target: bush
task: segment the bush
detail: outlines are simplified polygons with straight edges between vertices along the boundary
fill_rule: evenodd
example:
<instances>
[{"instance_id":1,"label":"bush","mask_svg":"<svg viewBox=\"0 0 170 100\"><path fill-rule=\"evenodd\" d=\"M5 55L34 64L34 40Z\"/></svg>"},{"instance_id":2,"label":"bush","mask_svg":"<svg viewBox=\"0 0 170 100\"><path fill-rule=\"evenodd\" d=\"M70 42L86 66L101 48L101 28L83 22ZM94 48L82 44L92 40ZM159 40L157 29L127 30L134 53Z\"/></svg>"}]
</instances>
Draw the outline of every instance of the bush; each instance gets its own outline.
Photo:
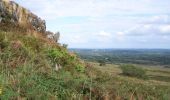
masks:
<instances>
[{"instance_id":1,"label":"bush","mask_svg":"<svg viewBox=\"0 0 170 100\"><path fill-rule=\"evenodd\" d=\"M146 75L146 71L144 69L137 67L133 65L121 65L120 68L122 69L123 75L131 76L134 77L146 79L147 78Z\"/></svg>"},{"instance_id":2,"label":"bush","mask_svg":"<svg viewBox=\"0 0 170 100\"><path fill-rule=\"evenodd\" d=\"M69 44L63 44L63 47L67 49L68 45Z\"/></svg>"},{"instance_id":3,"label":"bush","mask_svg":"<svg viewBox=\"0 0 170 100\"><path fill-rule=\"evenodd\" d=\"M60 65L61 61L60 61L63 56L64 58L64 54L60 51L57 49L51 49L47 51L47 54L50 59L52 62L53 63L59 63Z\"/></svg>"},{"instance_id":4,"label":"bush","mask_svg":"<svg viewBox=\"0 0 170 100\"><path fill-rule=\"evenodd\" d=\"M79 64L76 66L76 70L79 72L84 73L85 71L85 67L83 65Z\"/></svg>"},{"instance_id":5,"label":"bush","mask_svg":"<svg viewBox=\"0 0 170 100\"><path fill-rule=\"evenodd\" d=\"M98 60L99 66L105 66L106 64L106 62L102 60Z\"/></svg>"}]
</instances>

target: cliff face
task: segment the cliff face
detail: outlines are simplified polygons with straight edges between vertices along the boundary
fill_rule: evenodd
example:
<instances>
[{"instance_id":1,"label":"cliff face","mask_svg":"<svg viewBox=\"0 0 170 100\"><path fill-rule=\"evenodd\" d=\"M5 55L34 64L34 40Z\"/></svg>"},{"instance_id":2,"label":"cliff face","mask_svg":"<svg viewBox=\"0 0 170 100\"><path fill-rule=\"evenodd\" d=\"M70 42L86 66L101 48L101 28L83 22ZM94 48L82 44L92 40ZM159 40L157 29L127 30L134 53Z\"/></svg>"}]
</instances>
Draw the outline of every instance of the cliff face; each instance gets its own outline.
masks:
<instances>
[{"instance_id":1,"label":"cliff face","mask_svg":"<svg viewBox=\"0 0 170 100\"><path fill-rule=\"evenodd\" d=\"M32 13L28 10L20 6L16 3L12 1L8 0L0 0L0 24L2 23L6 23L10 22L17 25L24 27L28 29L32 29L38 32L44 33L46 30L46 25L45 20L43 20L34 14Z\"/></svg>"}]
</instances>

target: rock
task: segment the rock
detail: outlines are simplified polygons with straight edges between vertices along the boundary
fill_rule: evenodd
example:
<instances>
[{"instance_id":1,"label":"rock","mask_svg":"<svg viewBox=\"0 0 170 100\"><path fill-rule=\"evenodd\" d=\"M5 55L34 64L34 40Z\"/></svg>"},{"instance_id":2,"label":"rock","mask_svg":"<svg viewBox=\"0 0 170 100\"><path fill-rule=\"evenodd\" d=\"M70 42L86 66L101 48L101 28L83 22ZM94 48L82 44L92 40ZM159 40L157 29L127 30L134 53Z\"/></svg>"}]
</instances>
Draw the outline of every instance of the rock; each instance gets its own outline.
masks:
<instances>
[{"instance_id":1,"label":"rock","mask_svg":"<svg viewBox=\"0 0 170 100\"><path fill-rule=\"evenodd\" d=\"M60 35L60 33L58 32L54 34L53 38L55 42L58 42Z\"/></svg>"},{"instance_id":2,"label":"rock","mask_svg":"<svg viewBox=\"0 0 170 100\"><path fill-rule=\"evenodd\" d=\"M48 31L46 31L45 34L46 37L50 39L53 39L53 34L55 33Z\"/></svg>"},{"instance_id":3,"label":"rock","mask_svg":"<svg viewBox=\"0 0 170 100\"><path fill-rule=\"evenodd\" d=\"M60 64L56 64L55 66L55 70L58 71L63 68L62 67Z\"/></svg>"},{"instance_id":4,"label":"rock","mask_svg":"<svg viewBox=\"0 0 170 100\"><path fill-rule=\"evenodd\" d=\"M60 33L58 32L54 34L53 32L47 31L45 33L46 37L58 43L59 37L60 37Z\"/></svg>"},{"instance_id":5,"label":"rock","mask_svg":"<svg viewBox=\"0 0 170 100\"><path fill-rule=\"evenodd\" d=\"M18 4L13 1L7 0L0 0L0 23L6 23L10 22L16 24L27 28L28 29L32 29L38 32L45 33L46 31L46 24L45 20L43 20L23 7L19 6Z\"/></svg>"}]
</instances>

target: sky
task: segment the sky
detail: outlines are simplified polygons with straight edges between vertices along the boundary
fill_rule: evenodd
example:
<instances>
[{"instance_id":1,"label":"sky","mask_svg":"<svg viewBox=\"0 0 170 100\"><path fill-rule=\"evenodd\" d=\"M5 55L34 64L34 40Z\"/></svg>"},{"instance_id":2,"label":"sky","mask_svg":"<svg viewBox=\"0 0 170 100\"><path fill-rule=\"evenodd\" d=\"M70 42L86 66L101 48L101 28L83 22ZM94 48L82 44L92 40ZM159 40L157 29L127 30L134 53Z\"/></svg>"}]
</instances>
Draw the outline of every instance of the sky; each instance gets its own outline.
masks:
<instances>
[{"instance_id":1,"label":"sky","mask_svg":"<svg viewBox=\"0 0 170 100\"><path fill-rule=\"evenodd\" d=\"M37 15L42 18L46 20L47 29L53 32L57 32L59 31L61 35L60 39L60 43L68 44L69 48L150 48L159 48L170 49L170 0L13 0Z\"/></svg>"}]
</instances>

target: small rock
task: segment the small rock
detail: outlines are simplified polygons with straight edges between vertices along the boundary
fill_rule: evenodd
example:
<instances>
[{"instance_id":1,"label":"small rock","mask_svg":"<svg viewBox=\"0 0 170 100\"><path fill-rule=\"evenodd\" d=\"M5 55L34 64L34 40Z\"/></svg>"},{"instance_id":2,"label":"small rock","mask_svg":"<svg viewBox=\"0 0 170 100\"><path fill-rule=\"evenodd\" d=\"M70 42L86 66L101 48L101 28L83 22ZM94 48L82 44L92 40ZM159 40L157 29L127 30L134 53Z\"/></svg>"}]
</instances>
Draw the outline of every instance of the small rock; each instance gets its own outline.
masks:
<instances>
[{"instance_id":1,"label":"small rock","mask_svg":"<svg viewBox=\"0 0 170 100\"><path fill-rule=\"evenodd\" d=\"M58 71L63 67L59 64L56 64L55 66L55 70Z\"/></svg>"}]
</instances>

